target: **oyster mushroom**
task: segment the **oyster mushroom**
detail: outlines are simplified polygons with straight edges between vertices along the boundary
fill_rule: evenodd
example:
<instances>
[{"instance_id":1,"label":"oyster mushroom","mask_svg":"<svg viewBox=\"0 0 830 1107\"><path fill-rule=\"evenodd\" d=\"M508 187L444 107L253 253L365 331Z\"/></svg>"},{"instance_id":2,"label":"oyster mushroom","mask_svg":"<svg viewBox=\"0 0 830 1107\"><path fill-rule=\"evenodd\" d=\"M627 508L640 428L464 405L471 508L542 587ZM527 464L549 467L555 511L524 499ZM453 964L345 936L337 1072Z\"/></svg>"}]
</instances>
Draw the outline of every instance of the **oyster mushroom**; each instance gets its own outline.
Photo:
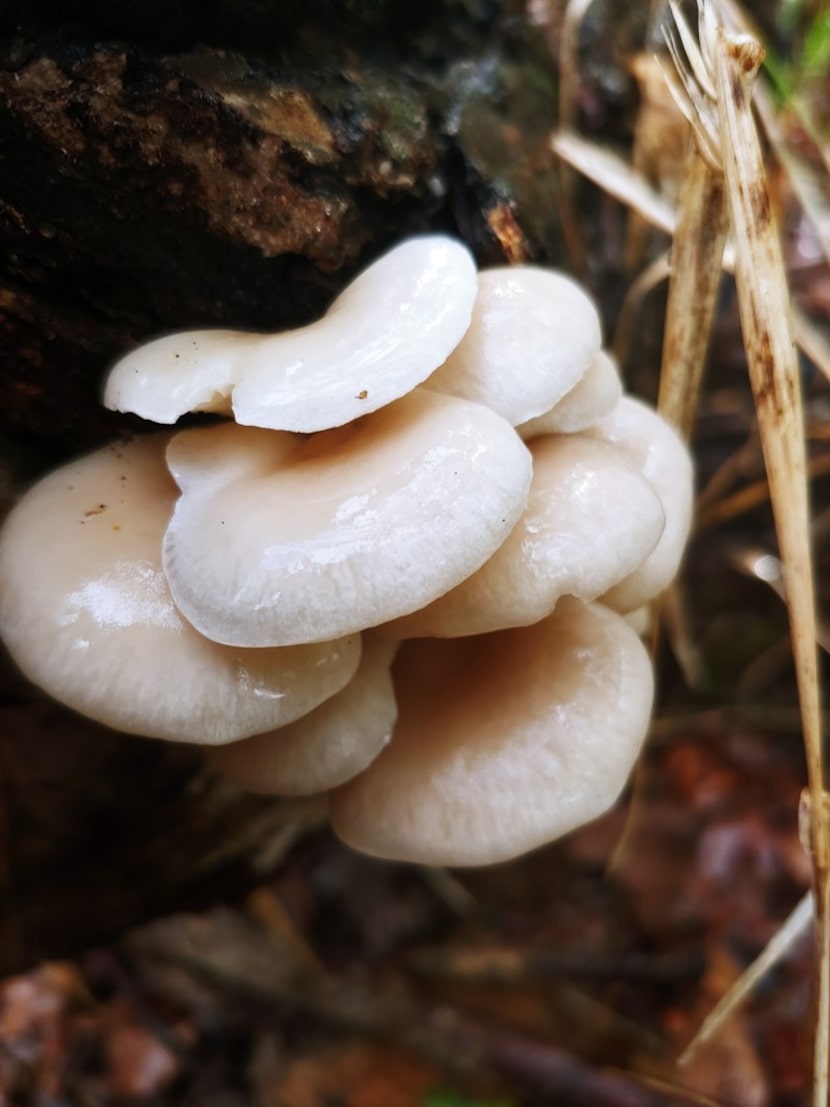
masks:
<instances>
[{"instance_id":1,"label":"oyster mushroom","mask_svg":"<svg viewBox=\"0 0 830 1107\"><path fill-rule=\"evenodd\" d=\"M622 384L616 364L607 352L601 350L584 374L571 390L567 393L545 413L518 426L517 431L524 441L543 434L556 434L573 433L585 430L612 412L622 395Z\"/></svg>"},{"instance_id":2,"label":"oyster mushroom","mask_svg":"<svg viewBox=\"0 0 830 1107\"><path fill-rule=\"evenodd\" d=\"M425 608L390 624L389 631L399 636L430 635L441 637L475 634L537 622L551 613L561 596L570 594L591 602L635 570L655 548L664 528L665 514L655 490L623 453L610 444L580 435L537 437L528 444L533 460L533 478L525 512L508 537L481 568Z\"/></svg>"},{"instance_id":3,"label":"oyster mushroom","mask_svg":"<svg viewBox=\"0 0 830 1107\"><path fill-rule=\"evenodd\" d=\"M624 613L645 603L676 571L691 517L691 466L683 445L650 409L620 397L619 376L600 346L600 322L588 296L563 276L525 266L476 274L464 246L432 235L404 243L356 278L318 322L278 336L207 330L169 336L127 355L111 372L105 394L108 405L168 424L192 410L236 416L232 423L109 447L47 476L15 509L0 537L0 630L25 674L66 704L119 730L209 744L215 767L252 790L296 795L329 789L332 822L345 841L370 854L431 864L469 865L508 859L602 814L621 791L647 728L653 692L650 659L624 616L589 601L598 596ZM440 636L404 643L391 670L396 644L385 633Z\"/></svg>"},{"instance_id":4,"label":"oyster mushroom","mask_svg":"<svg viewBox=\"0 0 830 1107\"><path fill-rule=\"evenodd\" d=\"M439 641L419 640L403 643L394 668L399 714L391 742L365 771L331 793L329 814L335 830L349 845L375 856L434 865L480 865L508 859L543 844L599 816L614 803L625 783L648 728L653 689L650 660L641 642L620 616L606 609L567 598L548 619L534 625L483 636Z\"/></svg>"},{"instance_id":5,"label":"oyster mushroom","mask_svg":"<svg viewBox=\"0 0 830 1107\"><path fill-rule=\"evenodd\" d=\"M482 406L421 389L353 424L305 438L232 425L183 432L172 440L167 460L182 491L164 540L164 567L176 604L195 627L214 641L247 646L285 645L333 639L384 622L425 605L477 569L505 539L523 511L531 478L531 454L505 420Z\"/></svg>"},{"instance_id":6,"label":"oyster mushroom","mask_svg":"<svg viewBox=\"0 0 830 1107\"><path fill-rule=\"evenodd\" d=\"M104 389L104 404L111 409L132 412L146 419L169 425L191 410L232 414L239 424L309 433L338 426L374 411L412 390L443 362L467 330L476 292L475 264L465 246L449 238L437 235L408 239L368 267L335 300L319 321L281 334L261 335L225 330L188 331L163 337L130 352L112 368Z\"/></svg>"},{"instance_id":7,"label":"oyster mushroom","mask_svg":"<svg viewBox=\"0 0 830 1107\"><path fill-rule=\"evenodd\" d=\"M109 446L58 469L36 484L14 508L0 535L0 632L14 660L31 681L71 708L113 728L152 737L209 744L236 740L292 721L341 689L352 678L360 659L359 634L320 644L261 650L224 647L199 635L182 617L173 602L161 565L162 538L177 494L164 459L168 436L152 436Z\"/></svg>"},{"instance_id":8,"label":"oyster mushroom","mask_svg":"<svg viewBox=\"0 0 830 1107\"><path fill-rule=\"evenodd\" d=\"M390 669L399 642L368 631L363 637L361 661L357 673L342 690L296 721L283 727L210 750L210 760L223 775L252 792L283 795L303 795L330 790L365 769L389 741L398 714Z\"/></svg>"},{"instance_id":9,"label":"oyster mushroom","mask_svg":"<svg viewBox=\"0 0 830 1107\"><path fill-rule=\"evenodd\" d=\"M478 291L469 328L443 365L429 378L428 387L487 405L515 426L546 412L574 387L600 351L601 335L598 313L589 296L575 282L559 273L529 266L489 269L478 275Z\"/></svg>"},{"instance_id":10,"label":"oyster mushroom","mask_svg":"<svg viewBox=\"0 0 830 1107\"><path fill-rule=\"evenodd\" d=\"M678 571L692 523L694 482L691 456L675 430L646 403L624 395L612 412L586 433L609 443L625 454L649 482L661 500L666 522L658 543L639 567L609 590L601 601L619 612L629 612L649 602L671 583Z\"/></svg>"}]
</instances>

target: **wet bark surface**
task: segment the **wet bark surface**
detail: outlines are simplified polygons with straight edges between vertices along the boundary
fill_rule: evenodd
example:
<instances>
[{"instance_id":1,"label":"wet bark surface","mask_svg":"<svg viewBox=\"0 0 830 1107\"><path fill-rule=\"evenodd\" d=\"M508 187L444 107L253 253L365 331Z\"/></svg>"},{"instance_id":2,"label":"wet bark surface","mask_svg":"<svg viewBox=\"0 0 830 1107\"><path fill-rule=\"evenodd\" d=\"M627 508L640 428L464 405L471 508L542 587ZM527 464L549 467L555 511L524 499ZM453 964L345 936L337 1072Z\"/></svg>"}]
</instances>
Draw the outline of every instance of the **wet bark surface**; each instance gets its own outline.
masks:
<instances>
[{"instance_id":1,"label":"wet bark surface","mask_svg":"<svg viewBox=\"0 0 830 1107\"><path fill-rule=\"evenodd\" d=\"M0 431L51 452L106 438L118 425L97 403L102 372L118 353L153 334L196 325L280 329L312 320L361 264L408 234L435 228L462 234L482 260L501 260L506 254L498 223L530 182L539 190L552 157L542 149L554 120L553 84L543 40L504 8L431 5L405 18L391 5L246 5L203 9L186 5L77 5L60 21L45 4L7 36L0 53L0 247L2 374L7 390ZM529 254L547 256L557 248L553 207L528 212L528 225L516 229ZM537 87L518 77L535 72Z\"/></svg>"}]
</instances>

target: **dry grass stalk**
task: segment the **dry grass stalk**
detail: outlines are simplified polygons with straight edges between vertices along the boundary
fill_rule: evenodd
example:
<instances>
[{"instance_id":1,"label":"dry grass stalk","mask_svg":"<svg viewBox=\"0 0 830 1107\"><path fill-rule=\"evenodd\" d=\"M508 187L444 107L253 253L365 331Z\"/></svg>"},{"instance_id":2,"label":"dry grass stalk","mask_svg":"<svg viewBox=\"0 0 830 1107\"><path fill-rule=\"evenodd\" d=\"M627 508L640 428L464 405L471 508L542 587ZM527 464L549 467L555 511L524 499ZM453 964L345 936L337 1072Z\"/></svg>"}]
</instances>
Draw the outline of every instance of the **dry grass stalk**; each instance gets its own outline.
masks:
<instances>
[{"instance_id":1,"label":"dry grass stalk","mask_svg":"<svg viewBox=\"0 0 830 1107\"><path fill-rule=\"evenodd\" d=\"M700 51L676 7L672 9L688 67L682 65L677 47L674 51L682 86L679 96L695 128L703 158L713 169L722 168L735 251L735 274L743 336L785 575L793 648L807 760L810 819L809 845L813 864L818 961L817 1022L814 1062L814 1105L825 1105L828 1100L828 1046L830 1035L830 839L825 801L819 685L816 644L817 632L811 558L803 410L789 294L777 228L774 224L760 145L751 109L751 87L764 56L763 48L751 36L732 33L718 23L713 2L700 4Z\"/></svg>"},{"instance_id":2,"label":"dry grass stalk","mask_svg":"<svg viewBox=\"0 0 830 1107\"><path fill-rule=\"evenodd\" d=\"M675 229L677 216L673 205L652 187L620 157L585 139L569 129L561 129L551 137L551 148L562 160L598 185L604 191L638 213L652 225L671 235Z\"/></svg>"},{"instance_id":3,"label":"dry grass stalk","mask_svg":"<svg viewBox=\"0 0 830 1107\"><path fill-rule=\"evenodd\" d=\"M721 1026L745 999L751 990L790 950L808 927L813 914L812 893L808 891L762 952L718 1002L707 1016L679 1059L679 1064L684 1065L691 1062L704 1044L713 1037Z\"/></svg>"},{"instance_id":4,"label":"dry grass stalk","mask_svg":"<svg viewBox=\"0 0 830 1107\"><path fill-rule=\"evenodd\" d=\"M690 438L699 398L709 337L715 312L728 221L722 174L714 170L692 148L689 158L688 171L679 202L679 220L672 248L671 267L658 400L659 411L677 427L686 439Z\"/></svg>"},{"instance_id":5,"label":"dry grass stalk","mask_svg":"<svg viewBox=\"0 0 830 1107\"><path fill-rule=\"evenodd\" d=\"M731 521L740 515L757 507L770 499L770 487L767 479L762 479L745 485L732 494L715 499L707 497L705 503L702 497L698 498L695 519L696 533ZM824 453L812 459L807 468L808 476L812 479L827 475L830 471L830 454Z\"/></svg>"},{"instance_id":6,"label":"dry grass stalk","mask_svg":"<svg viewBox=\"0 0 830 1107\"><path fill-rule=\"evenodd\" d=\"M813 109L803 96L794 89L794 95L788 101L788 108L797 120L802 133L809 141L822 163L826 173L830 174L830 143L828 139L827 128L815 116ZM742 6L739 0L720 0L721 6L726 15L729 24L740 28L757 38L762 37L758 25L746 7ZM762 90L761 98L756 97L756 108L765 130L767 130L768 121L774 119L775 114L772 107L772 98L766 90ZM767 132L768 138L778 154L778 146L775 135Z\"/></svg>"},{"instance_id":7,"label":"dry grass stalk","mask_svg":"<svg viewBox=\"0 0 830 1107\"><path fill-rule=\"evenodd\" d=\"M668 252L663 252L643 269L629 286L620 308L616 326L611 343L611 352L622 370L628 362L632 345L640 324L640 314L643 302L650 293L669 278L671 271L670 257Z\"/></svg>"},{"instance_id":8,"label":"dry grass stalk","mask_svg":"<svg viewBox=\"0 0 830 1107\"><path fill-rule=\"evenodd\" d=\"M675 235L679 217L675 207L662 196L620 157L568 130L559 130L551 139L552 149L560 158L657 228L669 235ZM792 308L792 318L795 336L799 345L824 376L830 379L830 345L814 325L796 308ZM734 253L728 244L723 257L723 267L731 273L734 269Z\"/></svg>"},{"instance_id":9,"label":"dry grass stalk","mask_svg":"<svg viewBox=\"0 0 830 1107\"><path fill-rule=\"evenodd\" d=\"M772 97L767 89L761 87L755 97L755 105L767 139L786 174L794 194L802 210L810 222L826 263L830 264L830 220L827 216L827 191L826 182L806 160L795 153L785 139L774 105ZM826 166L821 166L824 171L828 171Z\"/></svg>"},{"instance_id":10,"label":"dry grass stalk","mask_svg":"<svg viewBox=\"0 0 830 1107\"><path fill-rule=\"evenodd\" d=\"M575 126L578 113L579 75L577 61L579 55L578 46L579 33L584 16L593 0L567 0L560 35L560 46L558 58L559 72L559 127L566 130ZM559 172L559 202L562 213L562 228L573 269L583 275L587 270L587 257L584 243L579 230L579 222L575 215L573 174L564 161Z\"/></svg>"},{"instance_id":11,"label":"dry grass stalk","mask_svg":"<svg viewBox=\"0 0 830 1107\"><path fill-rule=\"evenodd\" d=\"M828 1101L828 1058L830 1054L830 901L828 817L821 746L821 721L816 649L816 623L811 566L803 418L798 365L793 336L825 375L830 379L830 351L826 342L790 303L778 236L773 221L758 138L751 110L751 90L764 52L750 36L732 34L717 23L713 4L700 0L702 52L676 8L677 36L672 42L680 71L679 99L698 136L699 149L712 175L706 179L710 188L716 178L723 179L735 244L724 251L723 266L736 274L744 336L782 558L786 567L787 594L809 777L806 808L810 811L809 847L814 867L818 976L813 1105L824 1107ZM676 232L679 218L673 207L621 159L563 129L551 140L557 155L669 235ZM720 1005L706 1024L709 1037L723 1018ZM691 418L684 402L679 420ZM680 402L674 397L665 401L670 407ZM725 0L733 14L738 6Z\"/></svg>"}]
</instances>

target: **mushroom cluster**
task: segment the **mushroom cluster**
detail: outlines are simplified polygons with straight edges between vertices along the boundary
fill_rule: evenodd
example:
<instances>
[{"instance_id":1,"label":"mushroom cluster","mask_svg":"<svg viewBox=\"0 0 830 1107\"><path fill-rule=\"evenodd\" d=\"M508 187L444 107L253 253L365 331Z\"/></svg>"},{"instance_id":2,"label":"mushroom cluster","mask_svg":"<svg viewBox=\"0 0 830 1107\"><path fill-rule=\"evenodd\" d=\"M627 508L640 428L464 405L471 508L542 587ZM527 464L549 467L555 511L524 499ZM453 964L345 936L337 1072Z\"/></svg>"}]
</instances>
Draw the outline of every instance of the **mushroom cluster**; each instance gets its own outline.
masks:
<instances>
[{"instance_id":1,"label":"mushroom cluster","mask_svg":"<svg viewBox=\"0 0 830 1107\"><path fill-rule=\"evenodd\" d=\"M331 822L345 841L371 854L432 864L477 865L516 856L596 817L615 802L648 728L653 691L650 661L626 616L649 602L675 575L690 525L693 473L687 451L672 430L647 406L623 395L614 363L602 349L598 313L585 293L565 276L530 266L477 271L465 247L441 235L405 241L364 271L314 324L275 336L216 330L173 334L131 352L111 370L104 403L167 425L196 410L230 417L214 424L120 441L65 466L36 484L12 511L0 535L0 633L24 674L56 699L116 730L206 745L217 769L251 790L276 794L328 793Z\"/></svg>"}]
</instances>

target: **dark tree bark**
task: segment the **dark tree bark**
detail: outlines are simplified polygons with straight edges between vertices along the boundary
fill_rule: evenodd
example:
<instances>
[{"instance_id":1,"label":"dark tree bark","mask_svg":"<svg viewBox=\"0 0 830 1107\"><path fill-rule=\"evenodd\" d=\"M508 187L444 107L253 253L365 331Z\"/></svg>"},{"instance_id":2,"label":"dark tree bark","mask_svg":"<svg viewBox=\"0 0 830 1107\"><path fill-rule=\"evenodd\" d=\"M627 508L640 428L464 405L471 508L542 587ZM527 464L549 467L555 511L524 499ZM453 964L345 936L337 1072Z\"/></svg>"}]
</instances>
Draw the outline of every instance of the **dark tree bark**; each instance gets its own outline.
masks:
<instances>
[{"instance_id":1,"label":"dark tree bark","mask_svg":"<svg viewBox=\"0 0 830 1107\"><path fill-rule=\"evenodd\" d=\"M551 155L546 148L554 113L554 88L543 38L494 4L474 18L459 4L417 6L404 24L396 4L300 3L173 3L99 4L77 0L66 7L78 23L57 23L44 3L6 40L0 55L0 201L2 376L7 385L0 430L55 457L113 434L120 425L97 402L102 372L117 353L161 331L198 325L280 329L316 316L359 265L408 234L443 228L466 239L482 260L499 261L516 245L530 255L549 256L557 241ZM528 219L510 227L529 188L548 191L549 207L524 204Z\"/></svg>"}]
</instances>

